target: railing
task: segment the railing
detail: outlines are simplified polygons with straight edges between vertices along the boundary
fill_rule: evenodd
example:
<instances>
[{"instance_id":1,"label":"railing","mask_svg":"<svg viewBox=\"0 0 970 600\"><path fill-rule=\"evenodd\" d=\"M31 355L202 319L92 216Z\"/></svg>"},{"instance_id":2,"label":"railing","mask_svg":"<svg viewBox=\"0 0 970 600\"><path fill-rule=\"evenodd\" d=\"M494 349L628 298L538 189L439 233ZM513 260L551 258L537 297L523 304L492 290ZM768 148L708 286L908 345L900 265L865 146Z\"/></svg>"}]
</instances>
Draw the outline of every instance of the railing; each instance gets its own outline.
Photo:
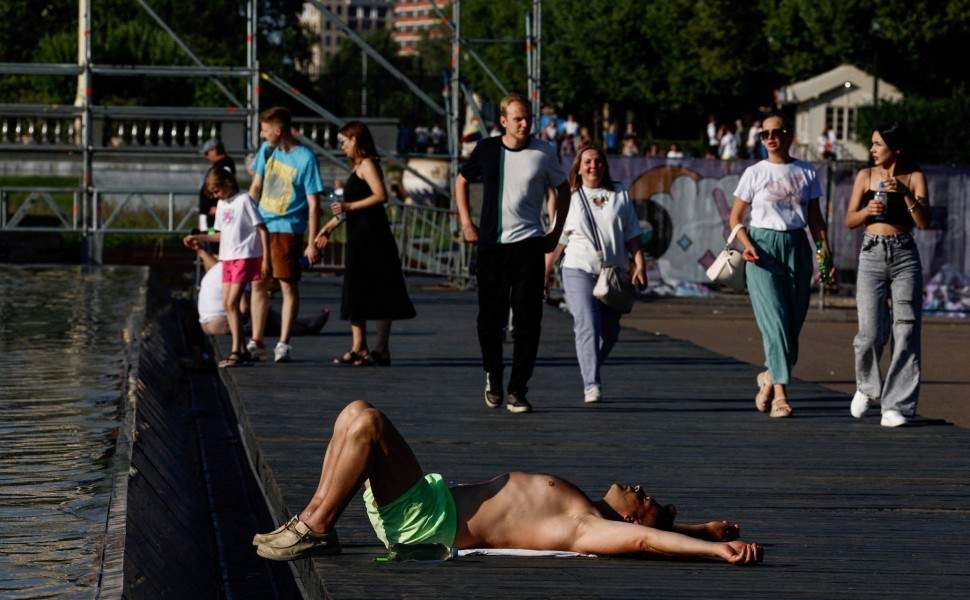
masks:
<instances>
[{"instance_id":1,"label":"railing","mask_svg":"<svg viewBox=\"0 0 970 600\"><path fill-rule=\"evenodd\" d=\"M469 268L472 258L472 248L460 241L460 234L456 226L457 213L451 210L389 202L387 212L391 227L397 241L402 267L405 273L440 276L466 283L470 277ZM320 262L313 268L323 270L342 271L345 265L346 249L342 229L337 229L331 243L322 253Z\"/></svg>"},{"instance_id":2,"label":"railing","mask_svg":"<svg viewBox=\"0 0 970 600\"><path fill-rule=\"evenodd\" d=\"M248 114L245 110L212 108L111 106L93 109L93 149L101 152L114 150L165 151L195 150L211 137L221 137L229 150L241 151L249 145L246 134ZM0 148L35 151L72 149L80 151L82 142L80 121L83 111L79 107L55 105L1 105L0 110ZM294 127L297 132L321 146L330 149L336 148L336 126L324 119L311 117L294 117ZM394 129L390 124L373 124L381 131Z\"/></svg>"},{"instance_id":3,"label":"railing","mask_svg":"<svg viewBox=\"0 0 970 600\"><path fill-rule=\"evenodd\" d=\"M82 192L81 188L27 187L10 186L12 187L0 187L0 230L26 230L44 232L78 231L83 221L82 208Z\"/></svg>"},{"instance_id":4,"label":"railing","mask_svg":"<svg viewBox=\"0 0 970 600\"><path fill-rule=\"evenodd\" d=\"M197 226L198 189L169 190L101 187L92 189L90 206L84 206L82 188L56 188L0 187L0 231L45 232L73 232L100 237L116 234L160 234L185 235ZM474 248L460 241L456 211L389 201L386 209L392 231L396 239L402 267L405 273L444 277L467 285ZM344 269L346 254L345 234L341 227L335 234L332 242L322 253L315 270L340 272Z\"/></svg>"}]
</instances>

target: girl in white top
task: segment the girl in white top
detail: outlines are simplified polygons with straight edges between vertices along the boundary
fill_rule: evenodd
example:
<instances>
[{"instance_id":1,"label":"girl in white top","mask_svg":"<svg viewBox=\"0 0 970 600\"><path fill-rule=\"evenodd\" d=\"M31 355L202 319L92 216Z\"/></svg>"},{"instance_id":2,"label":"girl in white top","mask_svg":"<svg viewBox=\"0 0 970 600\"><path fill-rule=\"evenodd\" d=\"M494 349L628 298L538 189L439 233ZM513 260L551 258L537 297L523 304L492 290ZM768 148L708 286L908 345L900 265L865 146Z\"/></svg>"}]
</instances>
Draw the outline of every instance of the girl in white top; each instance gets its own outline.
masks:
<instances>
[{"instance_id":1,"label":"girl in white top","mask_svg":"<svg viewBox=\"0 0 970 600\"><path fill-rule=\"evenodd\" d=\"M213 168L207 173L205 184L207 191L219 200L216 208L215 225L217 232L213 234L199 234L187 236L184 240L186 246L193 247L200 242L219 242L222 268L222 295L232 336L232 350L229 358L218 363L220 367L232 367L244 364L249 360L242 342L240 302L247 284L271 276L270 248L267 229L254 201L246 192L240 192L234 176L228 170Z\"/></svg>"},{"instance_id":2,"label":"girl in white top","mask_svg":"<svg viewBox=\"0 0 970 600\"><path fill-rule=\"evenodd\" d=\"M570 185L573 192L562 235L555 251L546 255L546 285L548 289L553 266L565 251L562 265L562 280L568 306L573 317L577 356L583 377L585 402L598 402L601 398L600 368L617 341L620 329L619 323L621 315L600 302L593 296L592 291L603 265L609 264L621 269L624 276L642 289L647 284L645 264L640 248L640 237L643 232L628 193L611 180L606 157L600 149L590 147L578 153L570 172ZM598 235L603 254L597 253L594 235ZM589 213L583 205L583 194L589 207ZM591 229L595 223L596 233Z\"/></svg>"},{"instance_id":3,"label":"girl in white top","mask_svg":"<svg viewBox=\"0 0 970 600\"><path fill-rule=\"evenodd\" d=\"M744 221L749 208L751 213L748 229L741 228L736 237L744 248L744 257L748 262L745 274L754 314L762 334L767 370L757 376L759 391L756 397L756 409L776 418L791 416L792 410L787 401L786 387L798 356L798 338L810 301L814 251L804 230L807 224L815 241L820 242L824 253L829 254L825 223L819 204L821 190L815 169L809 164L791 157L789 151L794 139L792 125L784 115L774 114L764 120L761 136L769 157L746 169L738 184L730 217L730 229Z\"/></svg>"}]
</instances>

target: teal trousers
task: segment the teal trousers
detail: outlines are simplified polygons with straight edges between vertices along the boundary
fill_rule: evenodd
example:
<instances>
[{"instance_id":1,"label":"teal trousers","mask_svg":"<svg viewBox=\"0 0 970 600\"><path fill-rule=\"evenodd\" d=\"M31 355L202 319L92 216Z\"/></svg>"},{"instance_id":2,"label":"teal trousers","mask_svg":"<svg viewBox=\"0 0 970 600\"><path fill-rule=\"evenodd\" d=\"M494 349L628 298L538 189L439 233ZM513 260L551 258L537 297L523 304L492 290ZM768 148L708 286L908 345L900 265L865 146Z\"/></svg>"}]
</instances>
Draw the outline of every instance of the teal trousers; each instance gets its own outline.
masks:
<instances>
[{"instance_id":1,"label":"teal trousers","mask_svg":"<svg viewBox=\"0 0 970 600\"><path fill-rule=\"evenodd\" d=\"M749 227L748 234L758 253L760 264L747 263L745 272L748 289L756 321L762 334L765 356L765 364L771 375L772 383L788 385L791 378L791 371L798 359L798 338L809 307L814 266L812 247L804 230L779 231Z\"/></svg>"}]
</instances>

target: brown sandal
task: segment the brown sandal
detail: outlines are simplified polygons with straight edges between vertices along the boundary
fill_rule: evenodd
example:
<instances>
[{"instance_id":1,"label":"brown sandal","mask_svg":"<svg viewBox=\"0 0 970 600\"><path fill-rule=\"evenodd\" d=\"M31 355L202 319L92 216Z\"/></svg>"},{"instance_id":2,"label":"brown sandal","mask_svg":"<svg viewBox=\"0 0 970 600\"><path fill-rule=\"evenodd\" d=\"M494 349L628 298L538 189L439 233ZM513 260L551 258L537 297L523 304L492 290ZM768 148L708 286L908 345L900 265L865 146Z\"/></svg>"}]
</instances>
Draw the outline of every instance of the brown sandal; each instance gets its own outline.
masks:
<instances>
[{"instance_id":1,"label":"brown sandal","mask_svg":"<svg viewBox=\"0 0 970 600\"><path fill-rule=\"evenodd\" d=\"M771 408L770 417L775 418L787 418L792 416L792 408L787 402L787 398L777 398L771 401Z\"/></svg>"}]
</instances>

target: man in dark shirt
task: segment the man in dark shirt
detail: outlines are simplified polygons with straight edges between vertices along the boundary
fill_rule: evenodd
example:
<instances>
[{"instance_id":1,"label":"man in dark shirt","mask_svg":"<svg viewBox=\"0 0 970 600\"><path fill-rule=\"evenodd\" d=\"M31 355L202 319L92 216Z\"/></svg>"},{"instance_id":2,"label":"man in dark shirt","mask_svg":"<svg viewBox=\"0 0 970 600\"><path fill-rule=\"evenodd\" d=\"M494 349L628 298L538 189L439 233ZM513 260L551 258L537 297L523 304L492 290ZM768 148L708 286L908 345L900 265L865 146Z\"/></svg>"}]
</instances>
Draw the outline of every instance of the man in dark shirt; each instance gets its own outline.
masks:
<instances>
[{"instance_id":1,"label":"man in dark shirt","mask_svg":"<svg viewBox=\"0 0 970 600\"><path fill-rule=\"evenodd\" d=\"M511 373L509 378L507 410L514 413L530 412L533 408L526 398L527 384L533 372L538 350L543 306L544 278L544 253L553 250L558 242L569 206L570 192L565 173L552 145L533 138L531 106L522 95L512 94L502 99L500 120L505 132L502 136L483 139L478 143L456 178L456 201L465 240L478 245L477 275L479 303L478 334L486 377L485 398L487 407L498 408L503 402L503 368L502 329L507 324L510 307L515 331ZM472 223L468 184L479 179L484 182L483 200L479 225ZM549 188L557 193L552 231L545 231L541 216Z\"/></svg>"}]
</instances>

